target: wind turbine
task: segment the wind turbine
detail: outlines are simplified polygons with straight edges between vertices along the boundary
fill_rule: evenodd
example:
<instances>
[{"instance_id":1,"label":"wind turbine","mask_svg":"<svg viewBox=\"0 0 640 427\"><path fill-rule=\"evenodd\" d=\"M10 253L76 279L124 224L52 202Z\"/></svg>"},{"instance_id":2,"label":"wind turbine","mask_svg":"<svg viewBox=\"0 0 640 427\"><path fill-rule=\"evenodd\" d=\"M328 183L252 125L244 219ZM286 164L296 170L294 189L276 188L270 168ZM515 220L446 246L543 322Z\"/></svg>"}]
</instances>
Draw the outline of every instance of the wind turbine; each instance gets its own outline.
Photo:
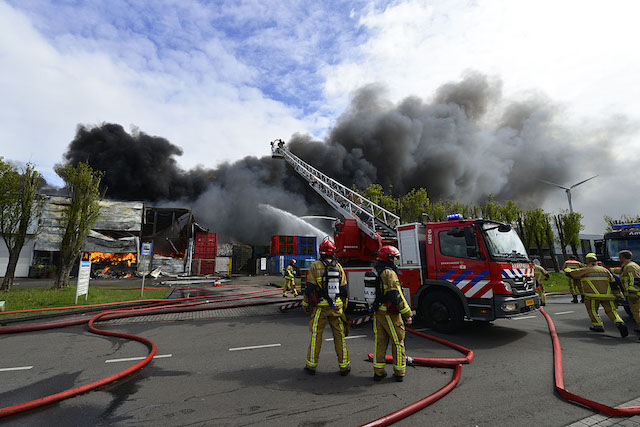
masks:
<instances>
[{"instance_id":1,"label":"wind turbine","mask_svg":"<svg viewBox=\"0 0 640 427\"><path fill-rule=\"evenodd\" d=\"M568 188L564 186L544 180L538 179L540 181L560 188L565 190L568 198L570 213L574 213L573 209L571 195L571 189L572 189L588 181L597 177L598 175L592 177L577 183Z\"/></svg>"}]
</instances>

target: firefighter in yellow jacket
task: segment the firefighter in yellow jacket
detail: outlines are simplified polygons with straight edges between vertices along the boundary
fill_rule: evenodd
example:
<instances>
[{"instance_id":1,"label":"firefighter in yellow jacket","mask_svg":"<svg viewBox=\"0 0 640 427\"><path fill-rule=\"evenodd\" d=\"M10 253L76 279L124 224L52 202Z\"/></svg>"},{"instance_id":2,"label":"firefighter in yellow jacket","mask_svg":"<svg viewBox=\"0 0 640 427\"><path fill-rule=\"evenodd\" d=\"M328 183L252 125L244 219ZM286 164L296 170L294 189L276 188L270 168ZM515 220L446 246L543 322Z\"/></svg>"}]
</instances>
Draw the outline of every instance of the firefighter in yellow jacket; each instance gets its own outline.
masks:
<instances>
[{"instance_id":1,"label":"firefighter in yellow jacket","mask_svg":"<svg viewBox=\"0 0 640 427\"><path fill-rule=\"evenodd\" d=\"M346 277L344 270L334 257L335 245L331 240L325 239L319 247L320 259L315 261L311 266L307 275L306 286L303 296L302 306L306 313L311 315L309 326L311 334L311 339L308 350L305 371L311 375L315 374L321 349L323 333L327 321L333 333L335 350L337 355L340 375L345 376L350 373L350 362L345 338L349 331L349 323L344 311L348 302L348 291Z\"/></svg>"},{"instance_id":2,"label":"firefighter in yellow jacket","mask_svg":"<svg viewBox=\"0 0 640 427\"><path fill-rule=\"evenodd\" d=\"M405 332L405 324L412 324L412 313L408 304L403 295L401 285L397 274L398 270L396 265L399 261L400 253L395 246L385 245L378 250L376 263L374 267L380 279L380 284L376 292L376 301L373 306L375 310L373 324L375 338L374 361L373 359L374 372L373 381L379 381L386 377L385 366L386 350L390 339L393 359L393 370L396 381L403 381L406 367L406 356L404 344Z\"/></svg>"},{"instance_id":3,"label":"firefighter in yellow jacket","mask_svg":"<svg viewBox=\"0 0 640 427\"><path fill-rule=\"evenodd\" d=\"M622 337L628 336L628 330L625 324L618 314L614 300L617 297L622 297L622 293L613 290L611 285L614 279L610 271L603 267L597 265L597 259L595 254L590 253L586 255L587 266L579 269L570 271L566 273L569 277L576 279L580 279L585 302L585 306L592 323L591 330L598 332L604 332L603 322L598 313L599 306L602 305L607 315L614 323L618 329Z\"/></svg>"},{"instance_id":4,"label":"firefighter in yellow jacket","mask_svg":"<svg viewBox=\"0 0 640 427\"><path fill-rule=\"evenodd\" d=\"M640 333L640 266L632 260L632 252L628 250L622 250L618 255L621 262L621 268L616 268L612 269L613 272L620 275L621 282L623 286L623 291L627 297L632 315L636 323L636 328L633 332Z\"/></svg>"},{"instance_id":5,"label":"firefighter in yellow jacket","mask_svg":"<svg viewBox=\"0 0 640 427\"><path fill-rule=\"evenodd\" d=\"M540 297L541 305L546 305L546 300L544 288L543 281L549 279L550 276L548 272L540 265L540 261L538 259L534 259L533 264L534 270L534 274L536 281L536 292Z\"/></svg>"},{"instance_id":6,"label":"firefighter in yellow jacket","mask_svg":"<svg viewBox=\"0 0 640 427\"><path fill-rule=\"evenodd\" d=\"M570 276L569 281L569 288L573 298L571 302L574 303L578 303L577 295L581 295L580 303L584 303L584 296L581 291L580 280L576 279L572 279ZM575 255L571 255L569 259L564 262L562 269L565 274L570 271L576 270L586 266L578 261L577 260Z\"/></svg>"},{"instance_id":7,"label":"firefighter in yellow jacket","mask_svg":"<svg viewBox=\"0 0 640 427\"><path fill-rule=\"evenodd\" d=\"M288 264L285 271L285 284L283 288L283 297L286 297L288 289L291 288L294 296L298 296L298 293L295 287L295 275L294 266L296 262L296 259L291 259Z\"/></svg>"}]
</instances>

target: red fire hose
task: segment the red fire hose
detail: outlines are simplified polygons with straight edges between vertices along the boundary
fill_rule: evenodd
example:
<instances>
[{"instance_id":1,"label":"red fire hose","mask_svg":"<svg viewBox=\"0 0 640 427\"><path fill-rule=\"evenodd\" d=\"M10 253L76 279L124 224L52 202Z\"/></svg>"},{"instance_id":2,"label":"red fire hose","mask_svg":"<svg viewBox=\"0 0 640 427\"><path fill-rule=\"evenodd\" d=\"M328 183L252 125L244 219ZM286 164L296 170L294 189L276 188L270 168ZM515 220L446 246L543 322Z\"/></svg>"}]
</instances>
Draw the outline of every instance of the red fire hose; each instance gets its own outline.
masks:
<instances>
[{"instance_id":1,"label":"red fire hose","mask_svg":"<svg viewBox=\"0 0 640 427\"><path fill-rule=\"evenodd\" d=\"M471 362L473 358L473 352L466 348L446 340L407 328L406 331L450 347L464 354L465 358L412 358L412 363L417 365L437 367L445 367L454 369L453 377L445 386L433 393L420 400L413 403L399 410L365 424L360 427L387 426L396 422L420 410L438 400L450 392L458 383L461 376L462 364L467 364ZM386 363L393 363L392 356L385 356ZM373 362L373 354L368 353L369 360Z\"/></svg>"},{"instance_id":2,"label":"red fire hose","mask_svg":"<svg viewBox=\"0 0 640 427\"><path fill-rule=\"evenodd\" d=\"M629 416L636 415L640 415L640 406L626 407L616 408L599 403L574 394L567 391L564 385L562 359L562 353L560 343L555 326L550 316L541 307L540 311L545 316L552 339L554 359L554 366L555 388L564 400L571 401L588 407L611 417Z\"/></svg>"},{"instance_id":3,"label":"red fire hose","mask_svg":"<svg viewBox=\"0 0 640 427\"><path fill-rule=\"evenodd\" d=\"M88 327L91 332L98 334L117 337L139 341L147 346L150 352L143 360L124 370L112 375L84 385L45 397L0 409L0 418L39 407L66 399L91 390L124 377L144 367L152 360L156 353L156 345L151 341L145 338L133 335L108 331L96 328L93 323L101 318L105 320L137 316L144 314L160 314L184 311L202 310L202 305L210 301L202 301L190 303L176 303L163 307L148 307L124 310L110 310L99 313L90 318L76 319L71 319L63 321L13 326L0 328L0 334L4 334L47 329L75 325L88 322ZM213 309L234 308L258 305L270 304L274 301L262 301L258 302L229 304L211 307ZM228 301L258 297L260 295L253 295L242 298L230 298L215 301Z\"/></svg>"}]
</instances>

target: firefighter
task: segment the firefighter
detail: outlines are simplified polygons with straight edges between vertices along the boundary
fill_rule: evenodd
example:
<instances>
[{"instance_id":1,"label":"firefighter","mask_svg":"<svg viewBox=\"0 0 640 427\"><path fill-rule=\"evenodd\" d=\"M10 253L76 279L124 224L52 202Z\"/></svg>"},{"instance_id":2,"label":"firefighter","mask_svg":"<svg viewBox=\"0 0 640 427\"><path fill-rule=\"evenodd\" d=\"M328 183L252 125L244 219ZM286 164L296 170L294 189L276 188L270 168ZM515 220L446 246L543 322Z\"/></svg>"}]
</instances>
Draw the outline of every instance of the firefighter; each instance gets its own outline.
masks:
<instances>
[{"instance_id":1,"label":"firefighter","mask_svg":"<svg viewBox=\"0 0 640 427\"><path fill-rule=\"evenodd\" d=\"M295 272L294 267L296 263L296 259L291 259L288 265L285 270L285 283L283 289L283 297L287 297L287 292L290 286L294 296L298 296L298 293L295 287Z\"/></svg>"},{"instance_id":2,"label":"firefighter","mask_svg":"<svg viewBox=\"0 0 640 427\"><path fill-rule=\"evenodd\" d=\"M580 303L584 303L584 296L581 291L580 286L580 280L576 279L572 279L570 276L569 281L569 288L573 298L571 302L574 303L579 303L577 296L580 295L581 297ZM565 273L581 268L585 267L585 264L580 263L577 259L575 255L571 255L568 260L564 262L562 269Z\"/></svg>"},{"instance_id":3,"label":"firefighter","mask_svg":"<svg viewBox=\"0 0 640 427\"><path fill-rule=\"evenodd\" d=\"M321 349L323 333L327 321L333 333L335 350L337 355L340 375L344 376L348 375L351 369L345 337L349 334L349 323L344 311L348 302L348 292L346 275L342 267L335 258L335 244L327 238L319 246L320 259L315 261L311 266L307 275L306 287L304 292L302 305L305 312L311 315L309 326L311 334L311 339L308 350L305 370L310 376L315 374Z\"/></svg>"},{"instance_id":4,"label":"firefighter","mask_svg":"<svg viewBox=\"0 0 640 427\"><path fill-rule=\"evenodd\" d=\"M402 293L402 288L398 276L397 262L399 263L400 252L395 246L385 245L380 248L377 253L377 260L374 267L380 279L378 288L376 292L376 301L374 305L374 314L373 325L375 338L374 359L373 363L374 369L373 381L379 381L386 377L385 366L386 351L390 338L392 351L394 376L397 382L403 381L406 368L406 356L404 344L405 332L405 324L412 324L412 312Z\"/></svg>"},{"instance_id":5,"label":"firefighter","mask_svg":"<svg viewBox=\"0 0 640 427\"><path fill-rule=\"evenodd\" d=\"M533 264L534 270L534 274L536 281L536 292L540 297L541 301L541 305L546 305L546 300L544 288L543 283L544 280L548 280L550 276L548 272L540 265L540 261L538 259L534 259Z\"/></svg>"},{"instance_id":6,"label":"firefighter","mask_svg":"<svg viewBox=\"0 0 640 427\"><path fill-rule=\"evenodd\" d=\"M587 266L565 273L570 277L574 279L580 279L585 302L585 306L592 323L590 330L598 332L604 332L603 322L598 313L599 306L602 305L607 315L614 323L618 329L622 337L628 336L628 330L624 322L619 316L614 302L616 297L623 297L619 291L612 291L611 283L615 281L610 271L603 267L597 266L597 259L595 253L588 253L586 256Z\"/></svg>"},{"instance_id":7,"label":"firefighter","mask_svg":"<svg viewBox=\"0 0 640 427\"><path fill-rule=\"evenodd\" d=\"M627 296L631 312L637 327L633 332L640 333L640 266L632 260L632 252L628 250L622 250L618 255L621 262L621 268L611 269L614 273L619 274L623 287L623 291Z\"/></svg>"}]
</instances>

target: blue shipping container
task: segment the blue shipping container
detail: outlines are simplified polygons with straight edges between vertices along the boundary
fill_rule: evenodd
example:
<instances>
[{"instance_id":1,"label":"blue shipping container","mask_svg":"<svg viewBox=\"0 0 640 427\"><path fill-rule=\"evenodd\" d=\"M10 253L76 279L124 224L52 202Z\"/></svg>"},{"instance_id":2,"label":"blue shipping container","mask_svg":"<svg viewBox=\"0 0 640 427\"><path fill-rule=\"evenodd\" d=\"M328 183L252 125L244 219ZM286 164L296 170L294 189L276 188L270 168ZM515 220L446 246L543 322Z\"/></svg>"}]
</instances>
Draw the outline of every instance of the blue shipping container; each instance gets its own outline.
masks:
<instances>
[{"instance_id":1,"label":"blue shipping container","mask_svg":"<svg viewBox=\"0 0 640 427\"><path fill-rule=\"evenodd\" d=\"M297 236L297 255L306 255L312 257L317 257L317 236Z\"/></svg>"},{"instance_id":2,"label":"blue shipping container","mask_svg":"<svg viewBox=\"0 0 640 427\"><path fill-rule=\"evenodd\" d=\"M290 259L295 259L296 261L295 268L298 269L305 268L309 268L316 259L317 258L306 255L273 255L267 258L267 266L268 274L273 275L282 275L284 270L289 263Z\"/></svg>"}]
</instances>

